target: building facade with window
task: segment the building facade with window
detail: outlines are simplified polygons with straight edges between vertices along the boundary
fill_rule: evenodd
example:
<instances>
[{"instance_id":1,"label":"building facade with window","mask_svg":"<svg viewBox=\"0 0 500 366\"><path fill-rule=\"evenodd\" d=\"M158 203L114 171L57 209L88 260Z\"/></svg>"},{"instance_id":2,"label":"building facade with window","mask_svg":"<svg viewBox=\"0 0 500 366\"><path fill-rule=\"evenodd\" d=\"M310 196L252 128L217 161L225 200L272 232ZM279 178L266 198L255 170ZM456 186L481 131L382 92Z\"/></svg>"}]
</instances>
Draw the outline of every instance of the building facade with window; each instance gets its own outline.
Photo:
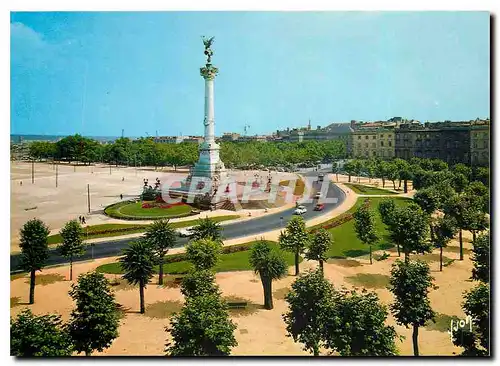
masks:
<instances>
[{"instance_id":1,"label":"building facade with window","mask_svg":"<svg viewBox=\"0 0 500 366\"><path fill-rule=\"evenodd\" d=\"M461 163L470 164L470 127L468 123L454 122L446 122L430 123L416 125L414 124L402 124L395 131L395 157L407 160L413 157L439 159L451 164Z\"/></svg>"},{"instance_id":2,"label":"building facade with window","mask_svg":"<svg viewBox=\"0 0 500 366\"><path fill-rule=\"evenodd\" d=\"M470 139L471 163L474 165L489 165L490 153L490 120L476 120L471 124L470 131Z\"/></svg>"},{"instance_id":3,"label":"building facade with window","mask_svg":"<svg viewBox=\"0 0 500 366\"><path fill-rule=\"evenodd\" d=\"M395 154L395 135L394 128L388 127L387 128L381 127L364 127L362 128L356 129L352 132L351 137L352 156L355 158L363 158L365 159L378 157L385 160L394 158Z\"/></svg>"}]
</instances>

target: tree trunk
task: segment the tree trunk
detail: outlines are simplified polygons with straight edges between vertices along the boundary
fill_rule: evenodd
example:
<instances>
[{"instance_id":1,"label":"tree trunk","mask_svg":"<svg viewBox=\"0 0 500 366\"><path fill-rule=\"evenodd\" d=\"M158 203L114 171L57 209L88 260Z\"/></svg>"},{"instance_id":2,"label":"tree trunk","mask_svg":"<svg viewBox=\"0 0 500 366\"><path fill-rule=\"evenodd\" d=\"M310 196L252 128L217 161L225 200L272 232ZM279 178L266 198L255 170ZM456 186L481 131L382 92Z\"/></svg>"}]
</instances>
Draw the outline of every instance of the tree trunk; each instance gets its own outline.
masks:
<instances>
[{"instance_id":1,"label":"tree trunk","mask_svg":"<svg viewBox=\"0 0 500 366\"><path fill-rule=\"evenodd\" d=\"M159 279L158 283L159 285L163 285L163 269L164 261L163 256L161 259L160 257L159 270Z\"/></svg>"},{"instance_id":2,"label":"tree trunk","mask_svg":"<svg viewBox=\"0 0 500 366\"><path fill-rule=\"evenodd\" d=\"M441 245L440 250L440 271L442 271L443 263L443 248Z\"/></svg>"},{"instance_id":3,"label":"tree trunk","mask_svg":"<svg viewBox=\"0 0 500 366\"><path fill-rule=\"evenodd\" d=\"M87 350L85 352L85 356L88 357L90 357L92 352Z\"/></svg>"},{"instance_id":4,"label":"tree trunk","mask_svg":"<svg viewBox=\"0 0 500 366\"><path fill-rule=\"evenodd\" d=\"M268 310L272 310L273 309L272 288L272 281L270 278L261 276L261 280L263 288L264 296L264 308Z\"/></svg>"},{"instance_id":5,"label":"tree trunk","mask_svg":"<svg viewBox=\"0 0 500 366\"><path fill-rule=\"evenodd\" d=\"M434 240L434 234L433 227L431 223L429 223L430 235L431 241L433 244Z\"/></svg>"},{"instance_id":6,"label":"tree trunk","mask_svg":"<svg viewBox=\"0 0 500 366\"><path fill-rule=\"evenodd\" d=\"M351 175L348 175L348 182L351 182Z\"/></svg>"},{"instance_id":7,"label":"tree trunk","mask_svg":"<svg viewBox=\"0 0 500 366\"><path fill-rule=\"evenodd\" d=\"M397 247L398 257L402 256L401 255L400 246L397 242Z\"/></svg>"},{"instance_id":8,"label":"tree trunk","mask_svg":"<svg viewBox=\"0 0 500 366\"><path fill-rule=\"evenodd\" d=\"M298 276L299 274L299 253L298 249L295 253L295 276Z\"/></svg>"},{"instance_id":9,"label":"tree trunk","mask_svg":"<svg viewBox=\"0 0 500 366\"><path fill-rule=\"evenodd\" d=\"M408 186L406 178L404 181L404 193L407 193L408 191Z\"/></svg>"},{"instance_id":10,"label":"tree trunk","mask_svg":"<svg viewBox=\"0 0 500 366\"><path fill-rule=\"evenodd\" d=\"M383 188L385 188L385 178L382 177Z\"/></svg>"},{"instance_id":11,"label":"tree trunk","mask_svg":"<svg viewBox=\"0 0 500 366\"><path fill-rule=\"evenodd\" d=\"M29 304L34 304L35 283L35 276L36 272L35 270L31 270L30 277L30 285L29 300Z\"/></svg>"},{"instance_id":12,"label":"tree trunk","mask_svg":"<svg viewBox=\"0 0 500 366\"><path fill-rule=\"evenodd\" d=\"M399 190L401 187L401 179L399 179L398 188Z\"/></svg>"},{"instance_id":13,"label":"tree trunk","mask_svg":"<svg viewBox=\"0 0 500 366\"><path fill-rule=\"evenodd\" d=\"M460 259L462 262L463 258L463 241L462 234L462 230L460 227L459 232L459 238L460 254Z\"/></svg>"},{"instance_id":14,"label":"tree trunk","mask_svg":"<svg viewBox=\"0 0 500 366\"><path fill-rule=\"evenodd\" d=\"M473 240L473 244L476 240L476 230L472 230Z\"/></svg>"},{"instance_id":15,"label":"tree trunk","mask_svg":"<svg viewBox=\"0 0 500 366\"><path fill-rule=\"evenodd\" d=\"M139 284L140 296L140 313L143 314L145 313L144 296L144 284L142 280L141 280Z\"/></svg>"},{"instance_id":16,"label":"tree trunk","mask_svg":"<svg viewBox=\"0 0 500 366\"><path fill-rule=\"evenodd\" d=\"M394 191L395 189L396 191L395 181L396 180L392 180L393 184Z\"/></svg>"},{"instance_id":17,"label":"tree trunk","mask_svg":"<svg viewBox=\"0 0 500 366\"><path fill-rule=\"evenodd\" d=\"M323 273L324 266L323 264L323 260L320 259L319 262L319 266L322 273Z\"/></svg>"},{"instance_id":18,"label":"tree trunk","mask_svg":"<svg viewBox=\"0 0 500 366\"><path fill-rule=\"evenodd\" d=\"M413 332L412 336L414 353L415 356L419 356L418 337L418 328L419 328L418 324L413 324Z\"/></svg>"},{"instance_id":19,"label":"tree trunk","mask_svg":"<svg viewBox=\"0 0 500 366\"><path fill-rule=\"evenodd\" d=\"M71 254L70 259L70 281L72 281L72 277L73 273L72 268L73 257Z\"/></svg>"},{"instance_id":20,"label":"tree trunk","mask_svg":"<svg viewBox=\"0 0 500 366\"><path fill-rule=\"evenodd\" d=\"M372 264L372 245L369 245L370 259L370 264Z\"/></svg>"},{"instance_id":21,"label":"tree trunk","mask_svg":"<svg viewBox=\"0 0 500 366\"><path fill-rule=\"evenodd\" d=\"M313 347L313 355L315 356L319 356L319 348L318 344L315 344Z\"/></svg>"},{"instance_id":22,"label":"tree trunk","mask_svg":"<svg viewBox=\"0 0 500 366\"><path fill-rule=\"evenodd\" d=\"M406 250L404 253L405 254L404 257L405 263L408 263L409 261L409 254Z\"/></svg>"}]
</instances>

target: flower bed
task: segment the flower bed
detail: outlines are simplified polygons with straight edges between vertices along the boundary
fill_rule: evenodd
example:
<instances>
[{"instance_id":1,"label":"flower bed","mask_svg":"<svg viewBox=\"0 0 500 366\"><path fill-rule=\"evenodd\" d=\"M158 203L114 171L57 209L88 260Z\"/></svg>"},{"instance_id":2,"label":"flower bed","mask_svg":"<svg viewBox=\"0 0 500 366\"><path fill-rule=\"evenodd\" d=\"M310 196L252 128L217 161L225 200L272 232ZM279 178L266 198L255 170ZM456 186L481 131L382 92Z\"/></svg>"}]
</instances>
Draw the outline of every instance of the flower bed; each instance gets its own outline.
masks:
<instances>
[{"instance_id":1,"label":"flower bed","mask_svg":"<svg viewBox=\"0 0 500 366\"><path fill-rule=\"evenodd\" d=\"M141 208L147 209L150 208L155 208L168 209L176 206L185 205L183 202L179 202L171 204L155 202L146 202L141 205Z\"/></svg>"}]
</instances>

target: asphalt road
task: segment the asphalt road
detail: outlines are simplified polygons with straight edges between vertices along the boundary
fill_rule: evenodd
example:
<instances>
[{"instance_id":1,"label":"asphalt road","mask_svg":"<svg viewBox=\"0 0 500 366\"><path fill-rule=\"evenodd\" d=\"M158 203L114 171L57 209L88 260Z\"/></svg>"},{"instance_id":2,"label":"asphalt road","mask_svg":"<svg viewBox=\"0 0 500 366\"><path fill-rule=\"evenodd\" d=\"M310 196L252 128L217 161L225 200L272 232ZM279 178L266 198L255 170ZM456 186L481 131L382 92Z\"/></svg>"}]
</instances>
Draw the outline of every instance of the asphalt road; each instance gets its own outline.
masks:
<instances>
[{"instance_id":1,"label":"asphalt road","mask_svg":"<svg viewBox=\"0 0 500 366\"><path fill-rule=\"evenodd\" d=\"M242 223L222 224L223 230L223 235L225 239L231 239L248 236L259 236L259 234L285 227L287 223L293 215L295 207L287 210L246 221ZM127 247L131 241L136 240L135 238L129 238L125 239L118 239L97 243L93 247L89 245L84 255L74 261L79 261L88 260L94 258L103 258L113 256L120 255L123 249ZM334 184L330 182L327 192L326 197L331 198L336 198L338 202L332 203L325 203L325 208L321 211L313 211L316 200L303 204L307 209L306 213L302 215L306 221L333 210L343 202L345 198L345 193ZM67 259L59 255L55 249L51 249L47 265L51 265L67 263ZM10 255L11 271L17 270L20 258L19 254ZM188 238L179 238L175 247L183 247L187 242ZM302 175L307 176L315 176L319 172L313 172L309 171ZM313 187L312 196L319 187L316 183Z\"/></svg>"}]
</instances>

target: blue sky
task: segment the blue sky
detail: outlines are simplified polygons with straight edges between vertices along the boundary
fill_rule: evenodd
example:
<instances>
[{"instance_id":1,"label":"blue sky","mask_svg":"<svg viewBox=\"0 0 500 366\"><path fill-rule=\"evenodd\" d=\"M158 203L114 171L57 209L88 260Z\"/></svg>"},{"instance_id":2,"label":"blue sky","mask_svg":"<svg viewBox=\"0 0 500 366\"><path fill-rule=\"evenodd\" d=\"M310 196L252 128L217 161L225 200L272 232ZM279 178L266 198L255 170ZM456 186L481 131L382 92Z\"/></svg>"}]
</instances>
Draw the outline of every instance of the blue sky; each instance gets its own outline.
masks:
<instances>
[{"instance_id":1,"label":"blue sky","mask_svg":"<svg viewBox=\"0 0 500 366\"><path fill-rule=\"evenodd\" d=\"M398 116L426 121L465 120L490 116L490 57L489 12L145 12L81 12L65 13L33 12L29 13L11 13L11 134L79 134L99 136L119 136L123 127L126 136L167 135L203 134L204 85L198 69L205 63L201 35L215 36L213 63L220 70L215 82L215 115L217 135L231 131L242 133L245 124L250 125L249 134L270 133L278 128L304 126L310 117L313 126L355 120L378 120Z\"/></svg>"}]
</instances>

